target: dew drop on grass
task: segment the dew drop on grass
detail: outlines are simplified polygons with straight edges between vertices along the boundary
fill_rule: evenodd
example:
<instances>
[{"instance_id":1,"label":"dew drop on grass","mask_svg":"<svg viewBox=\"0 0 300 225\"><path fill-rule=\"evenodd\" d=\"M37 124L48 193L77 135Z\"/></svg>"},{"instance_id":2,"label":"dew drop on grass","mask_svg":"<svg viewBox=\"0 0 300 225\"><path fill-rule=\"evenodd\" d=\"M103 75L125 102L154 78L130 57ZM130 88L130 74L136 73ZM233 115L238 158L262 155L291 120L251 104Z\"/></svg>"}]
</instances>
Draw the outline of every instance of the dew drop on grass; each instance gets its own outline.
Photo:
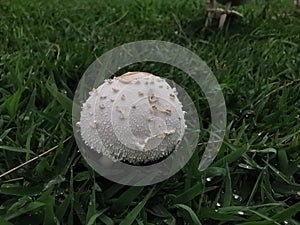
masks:
<instances>
[{"instance_id":1,"label":"dew drop on grass","mask_svg":"<svg viewBox=\"0 0 300 225\"><path fill-rule=\"evenodd\" d=\"M207 179L206 177L206 181L210 182L211 180L212 182L212 177L208 177Z\"/></svg>"},{"instance_id":2,"label":"dew drop on grass","mask_svg":"<svg viewBox=\"0 0 300 225\"><path fill-rule=\"evenodd\" d=\"M241 164L240 162L239 167L247 169L252 169L254 168L250 166L242 163Z\"/></svg>"},{"instance_id":3,"label":"dew drop on grass","mask_svg":"<svg viewBox=\"0 0 300 225\"><path fill-rule=\"evenodd\" d=\"M236 199L241 199L241 197L239 195L235 194L233 194L233 198Z\"/></svg>"}]
</instances>

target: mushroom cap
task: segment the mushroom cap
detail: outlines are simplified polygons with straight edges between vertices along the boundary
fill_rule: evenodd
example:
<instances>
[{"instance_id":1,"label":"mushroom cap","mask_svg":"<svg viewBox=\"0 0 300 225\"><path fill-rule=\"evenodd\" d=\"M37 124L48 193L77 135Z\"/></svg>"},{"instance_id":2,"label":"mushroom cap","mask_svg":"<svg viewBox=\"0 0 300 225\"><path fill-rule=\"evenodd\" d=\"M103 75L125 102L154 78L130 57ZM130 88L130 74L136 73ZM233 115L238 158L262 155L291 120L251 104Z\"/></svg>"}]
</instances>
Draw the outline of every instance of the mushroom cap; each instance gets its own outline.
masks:
<instances>
[{"instance_id":1,"label":"mushroom cap","mask_svg":"<svg viewBox=\"0 0 300 225\"><path fill-rule=\"evenodd\" d=\"M181 102L177 99L177 93L176 89L171 87L164 79L145 72L130 72L106 81L96 89L90 90L90 95L82 107L79 124L82 138L89 147L99 153L102 153L114 161L119 161L128 162L132 164L141 164L155 161L167 156L178 146L182 139L186 126Z\"/></svg>"}]
</instances>

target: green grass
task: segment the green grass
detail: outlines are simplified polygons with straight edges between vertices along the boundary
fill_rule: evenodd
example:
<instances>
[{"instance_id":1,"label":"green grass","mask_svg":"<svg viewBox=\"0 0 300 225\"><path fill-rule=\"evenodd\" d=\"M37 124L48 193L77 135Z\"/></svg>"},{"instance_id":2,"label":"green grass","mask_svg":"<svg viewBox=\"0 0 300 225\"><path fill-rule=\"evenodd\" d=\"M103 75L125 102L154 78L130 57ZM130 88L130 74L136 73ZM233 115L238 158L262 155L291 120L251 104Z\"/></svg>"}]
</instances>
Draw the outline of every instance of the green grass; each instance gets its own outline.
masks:
<instances>
[{"instance_id":1,"label":"green grass","mask_svg":"<svg viewBox=\"0 0 300 225\"><path fill-rule=\"evenodd\" d=\"M71 1L5 0L0 3L0 172L1 174L29 160L33 161L2 177L0 181L0 224L90 224L146 224L247 224L251 225L280 224L300 225L300 153L300 14L294 12L292 1L282 0L272 1L266 15L262 11L262 1L256 1L239 9L245 14L245 19L232 21L222 32L212 26L205 34L200 33L204 20L204 1L196 0L177 1L173 4L171 0L157 1L151 0ZM124 43L143 39L154 39L174 42L195 51L212 69L222 87L228 110L228 124L225 140L215 162L202 174L196 169L207 140L207 132L201 137L195 154L187 165L173 177L159 184L143 187L132 187L119 185L105 179L91 170L81 157L72 134L71 117L71 106L74 92L84 71L101 54ZM209 124L209 110L200 91L191 84L186 86L201 114L201 129L206 130ZM153 73L176 79L177 70L158 64ZM33 158L54 147L51 152L40 157ZM135 66L150 70L148 64Z\"/></svg>"}]
</instances>

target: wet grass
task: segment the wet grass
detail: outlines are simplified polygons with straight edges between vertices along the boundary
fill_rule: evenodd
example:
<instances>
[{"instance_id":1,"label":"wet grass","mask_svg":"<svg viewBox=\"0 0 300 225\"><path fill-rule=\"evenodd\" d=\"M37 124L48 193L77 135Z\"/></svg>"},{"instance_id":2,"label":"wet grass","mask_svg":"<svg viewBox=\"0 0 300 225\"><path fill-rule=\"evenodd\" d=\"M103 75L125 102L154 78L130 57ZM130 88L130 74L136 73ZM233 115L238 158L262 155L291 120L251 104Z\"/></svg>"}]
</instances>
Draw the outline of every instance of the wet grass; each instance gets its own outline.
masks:
<instances>
[{"instance_id":1,"label":"wet grass","mask_svg":"<svg viewBox=\"0 0 300 225\"><path fill-rule=\"evenodd\" d=\"M274 224L299 224L300 198L300 55L300 14L296 13L291 1L281 0L273 1L265 14L262 9L262 2L256 1L240 9L245 15L245 19L232 21L222 32L212 27L204 33L200 33L204 20L204 6L202 1L194 0L172 2L147 0L123 1L114 0L108 1L36 1L5 0L0 3L0 150L0 202L0 224L139 224L247 224L251 225ZM197 169L200 157L205 147L205 137L200 138L199 146L190 162L178 174L163 182L152 186L140 187L123 186L109 181L92 171L83 160L72 137L71 108L74 91L84 71L99 55L126 42L146 39L170 41L184 46L198 54L212 69L222 87L228 110L228 122L225 140L215 161L206 171L200 173ZM203 115L209 120L209 111L196 88L190 87L189 92ZM152 72L157 75L164 70L176 79L177 72L159 65ZM208 127L207 122L200 122L203 129ZM17 168L6 175L4 173L13 168ZM44 156L37 156L50 149ZM15 167L30 161L19 168Z\"/></svg>"}]
</instances>

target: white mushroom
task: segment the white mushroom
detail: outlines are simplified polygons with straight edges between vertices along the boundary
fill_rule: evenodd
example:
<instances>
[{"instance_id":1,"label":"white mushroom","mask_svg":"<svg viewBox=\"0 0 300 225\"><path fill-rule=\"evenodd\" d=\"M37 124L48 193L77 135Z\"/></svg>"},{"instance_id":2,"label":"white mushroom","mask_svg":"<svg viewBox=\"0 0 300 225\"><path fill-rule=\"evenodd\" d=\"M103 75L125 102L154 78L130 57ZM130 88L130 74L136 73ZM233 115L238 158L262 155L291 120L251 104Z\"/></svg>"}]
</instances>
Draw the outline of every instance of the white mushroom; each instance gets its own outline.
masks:
<instances>
[{"instance_id":1,"label":"white mushroom","mask_svg":"<svg viewBox=\"0 0 300 225\"><path fill-rule=\"evenodd\" d=\"M92 149L107 156L114 161L119 161L128 162L132 164L141 164L156 161L170 154L178 146L182 139L186 126L181 102L177 99L177 93L175 88L172 89L164 79L145 72L130 72L121 76L107 80L100 86L96 89L91 90L89 97L83 105L79 124L82 138L87 145Z\"/></svg>"}]
</instances>

